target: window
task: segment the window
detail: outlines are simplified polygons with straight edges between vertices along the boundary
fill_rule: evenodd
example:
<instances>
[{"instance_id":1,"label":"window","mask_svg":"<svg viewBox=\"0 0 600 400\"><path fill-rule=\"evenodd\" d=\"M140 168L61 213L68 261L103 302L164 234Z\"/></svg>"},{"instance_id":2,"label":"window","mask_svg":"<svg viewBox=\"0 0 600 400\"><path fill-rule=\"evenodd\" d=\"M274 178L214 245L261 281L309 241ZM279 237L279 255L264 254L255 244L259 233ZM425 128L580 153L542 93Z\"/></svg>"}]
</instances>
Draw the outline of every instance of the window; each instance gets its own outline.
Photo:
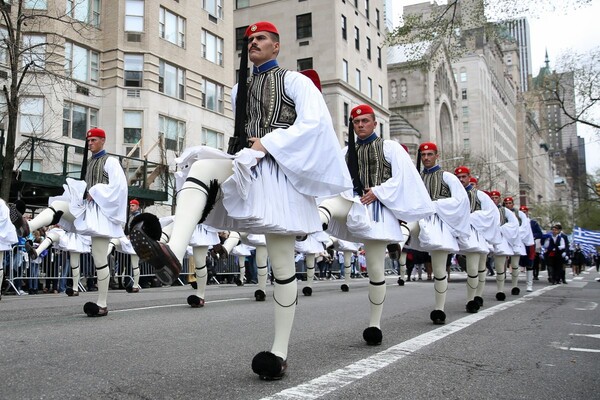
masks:
<instances>
[{"instance_id":1,"label":"window","mask_svg":"<svg viewBox=\"0 0 600 400\"><path fill-rule=\"evenodd\" d=\"M63 113L63 137L70 137L74 139L85 140L87 131L93 127L97 127L98 121L98 110L81 105L68 102L64 104Z\"/></svg>"},{"instance_id":2,"label":"window","mask_svg":"<svg viewBox=\"0 0 600 400\"><path fill-rule=\"evenodd\" d=\"M463 121L463 133L469 133L469 122L467 121Z\"/></svg>"},{"instance_id":3,"label":"window","mask_svg":"<svg viewBox=\"0 0 600 400\"><path fill-rule=\"evenodd\" d=\"M348 83L349 77L348 62L345 60L343 60L342 64L343 68L342 75L344 81Z\"/></svg>"},{"instance_id":4,"label":"window","mask_svg":"<svg viewBox=\"0 0 600 400\"><path fill-rule=\"evenodd\" d=\"M384 124L385 123L381 122L377 125L379 125L379 136L383 138L384 134Z\"/></svg>"},{"instance_id":5,"label":"window","mask_svg":"<svg viewBox=\"0 0 600 400\"><path fill-rule=\"evenodd\" d=\"M245 8L249 6L249 0L236 0L236 9L238 9Z\"/></svg>"},{"instance_id":6,"label":"window","mask_svg":"<svg viewBox=\"0 0 600 400\"><path fill-rule=\"evenodd\" d=\"M355 46L356 50L360 50L360 33L359 28L355 26L354 29L354 36Z\"/></svg>"},{"instance_id":7,"label":"window","mask_svg":"<svg viewBox=\"0 0 600 400\"><path fill-rule=\"evenodd\" d=\"M368 88L367 86L368 94L369 98L373 98L373 83L371 78L369 76L368 81Z\"/></svg>"},{"instance_id":8,"label":"window","mask_svg":"<svg viewBox=\"0 0 600 400\"><path fill-rule=\"evenodd\" d=\"M47 10L47 0L24 0L23 2L23 6L25 9L46 10ZM6 2L9 3L11 2Z\"/></svg>"},{"instance_id":9,"label":"window","mask_svg":"<svg viewBox=\"0 0 600 400\"><path fill-rule=\"evenodd\" d=\"M356 69L355 74L355 86L360 92L361 88L361 71L358 69Z\"/></svg>"},{"instance_id":10,"label":"window","mask_svg":"<svg viewBox=\"0 0 600 400\"><path fill-rule=\"evenodd\" d=\"M206 128L202 128L201 137L201 145L203 145L211 147L222 150L224 149L224 134L211 129Z\"/></svg>"},{"instance_id":11,"label":"window","mask_svg":"<svg viewBox=\"0 0 600 400\"><path fill-rule=\"evenodd\" d=\"M76 80L95 84L98 82L99 74L99 53L79 46L73 43L67 42L65 44L65 72L66 76Z\"/></svg>"},{"instance_id":12,"label":"window","mask_svg":"<svg viewBox=\"0 0 600 400\"><path fill-rule=\"evenodd\" d=\"M203 7L208 13L214 17L222 19L223 17L222 0L203 0Z\"/></svg>"},{"instance_id":13,"label":"window","mask_svg":"<svg viewBox=\"0 0 600 400\"><path fill-rule=\"evenodd\" d=\"M45 68L46 46L46 40L45 36L39 35L27 35L23 34L23 54L22 58L23 66L30 64L30 68Z\"/></svg>"},{"instance_id":14,"label":"window","mask_svg":"<svg viewBox=\"0 0 600 400\"><path fill-rule=\"evenodd\" d=\"M297 39L309 38L312 37L312 16L310 12L306 14L298 15L296 17L296 33Z\"/></svg>"},{"instance_id":15,"label":"window","mask_svg":"<svg viewBox=\"0 0 600 400\"><path fill-rule=\"evenodd\" d=\"M176 151L182 150L184 148L185 126L185 122L181 121L161 115L159 118L159 135L163 137L165 141L165 145L166 149Z\"/></svg>"},{"instance_id":16,"label":"window","mask_svg":"<svg viewBox=\"0 0 600 400\"><path fill-rule=\"evenodd\" d=\"M125 54L124 59L124 85L127 87L142 87L143 77L143 63L144 65L143 55Z\"/></svg>"},{"instance_id":17,"label":"window","mask_svg":"<svg viewBox=\"0 0 600 400\"><path fill-rule=\"evenodd\" d=\"M202 56L207 60L214 63L223 66L223 39L217 36L206 30L202 30Z\"/></svg>"},{"instance_id":18,"label":"window","mask_svg":"<svg viewBox=\"0 0 600 400\"><path fill-rule=\"evenodd\" d=\"M345 16L343 14L341 17L342 34L342 38L345 40L347 40L347 20Z\"/></svg>"},{"instance_id":19,"label":"window","mask_svg":"<svg viewBox=\"0 0 600 400\"><path fill-rule=\"evenodd\" d=\"M465 138L464 140L463 138L463 150L468 151L470 150L470 140L469 138Z\"/></svg>"},{"instance_id":20,"label":"window","mask_svg":"<svg viewBox=\"0 0 600 400\"><path fill-rule=\"evenodd\" d=\"M43 172L42 163L42 161L38 159L34 159L32 164L30 158L25 158L21 164L20 170L24 171ZM81 170L81 168L78 169ZM78 178L78 176L75 177Z\"/></svg>"},{"instance_id":21,"label":"window","mask_svg":"<svg viewBox=\"0 0 600 400\"><path fill-rule=\"evenodd\" d=\"M246 28L247 27L237 27L235 33L236 47L236 51L240 51L243 49L243 45L244 41L243 40Z\"/></svg>"},{"instance_id":22,"label":"window","mask_svg":"<svg viewBox=\"0 0 600 400\"><path fill-rule=\"evenodd\" d=\"M378 104L383 105L383 88L380 84L378 87Z\"/></svg>"},{"instance_id":23,"label":"window","mask_svg":"<svg viewBox=\"0 0 600 400\"><path fill-rule=\"evenodd\" d=\"M123 111L123 139L124 143L129 144L136 144L140 141L142 137L143 117L143 111Z\"/></svg>"},{"instance_id":24,"label":"window","mask_svg":"<svg viewBox=\"0 0 600 400\"><path fill-rule=\"evenodd\" d=\"M369 37L366 38L366 43L367 57L370 61L371 59L371 41Z\"/></svg>"},{"instance_id":25,"label":"window","mask_svg":"<svg viewBox=\"0 0 600 400\"><path fill-rule=\"evenodd\" d=\"M462 67L460 70L460 81L462 82L466 82L467 80L467 75L466 68Z\"/></svg>"},{"instance_id":26,"label":"window","mask_svg":"<svg viewBox=\"0 0 600 400\"><path fill-rule=\"evenodd\" d=\"M216 83L212 81L205 79L204 82L204 94L202 104L204 108L220 113L224 113L224 90L223 86Z\"/></svg>"},{"instance_id":27,"label":"window","mask_svg":"<svg viewBox=\"0 0 600 400\"><path fill-rule=\"evenodd\" d=\"M343 112L344 126L348 127L349 125L349 104L345 102L343 104Z\"/></svg>"},{"instance_id":28,"label":"window","mask_svg":"<svg viewBox=\"0 0 600 400\"><path fill-rule=\"evenodd\" d=\"M177 67L162 60L159 62L159 91L169 96L175 97L183 100L185 97L185 74L184 70Z\"/></svg>"},{"instance_id":29,"label":"window","mask_svg":"<svg viewBox=\"0 0 600 400\"><path fill-rule=\"evenodd\" d=\"M378 66L381 70L382 64L381 47L377 47L377 60Z\"/></svg>"},{"instance_id":30,"label":"window","mask_svg":"<svg viewBox=\"0 0 600 400\"><path fill-rule=\"evenodd\" d=\"M66 12L68 16L82 22L90 24L96 27L100 27L100 17L101 5L100 0L67 0L67 8Z\"/></svg>"},{"instance_id":31,"label":"window","mask_svg":"<svg viewBox=\"0 0 600 400\"><path fill-rule=\"evenodd\" d=\"M144 32L144 0L126 0L125 15L125 32Z\"/></svg>"},{"instance_id":32,"label":"window","mask_svg":"<svg viewBox=\"0 0 600 400\"><path fill-rule=\"evenodd\" d=\"M408 95L407 80L403 78L400 81L400 101L402 102L406 102L408 97Z\"/></svg>"},{"instance_id":33,"label":"window","mask_svg":"<svg viewBox=\"0 0 600 400\"><path fill-rule=\"evenodd\" d=\"M379 9L376 9L376 26L379 31L380 29L380 13Z\"/></svg>"},{"instance_id":34,"label":"window","mask_svg":"<svg viewBox=\"0 0 600 400\"><path fill-rule=\"evenodd\" d=\"M463 117L468 117L469 115L469 110L468 106L463 106L462 109L462 113Z\"/></svg>"},{"instance_id":35,"label":"window","mask_svg":"<svg viewBox=\"0 0 600 400\"><path fill-rule=\"evenodd\" d=\"M297 70L300 71L313 68L313 59L311 58L303 58L305 59L301 59L297 60Z\"/></svg>"},{"instance_id":36,"label":"window","mask_svg":"<svg viewBox=\"0 0 600 400\"><path fill-rule=\"evenodd\" d=\"M365 0L365 15L367 20L369 20L370 10L369 0Z\"/></svg>"},{"instance_id":37,"label":"window","mask_svg":"<svg viewBox=\"0 0 600 400\"><path fill-rule=\"evenodd\" d=\"M354 5L357 9L358 7L358 0L354 0Z\"/></svg>"},{"instance_id":38,"label":"window","mask_svg":"<svg viewBox=\"0 0 600 400\"><path fill-rule=\"evenodd\" d=\"M462 100L467 100L467 89L465 88L466 89L462 89L461 92Z\"/></svg>"},{"instance_id":39,"label":"window","mask_svg":"<svg viewBox=\"0 0 600 400\"><path fill-rule=\"evenodd\" d=\"M185 47L185 38L186 20L183 18L169 11L162 7L160 7L159 18L159 33L160 37L180 47Z\"/></svg>"},{"instance_id":40,"label":"window","mask_svg":"<svg viewBox=\"0 0 600 400\"><path fill-rule=\"evenodd\" d=\"M44 99L40 97L23 97L20 99L19 114L19 131L24 134L39 134L43 132Z\"/></svg>"}]
</instances>

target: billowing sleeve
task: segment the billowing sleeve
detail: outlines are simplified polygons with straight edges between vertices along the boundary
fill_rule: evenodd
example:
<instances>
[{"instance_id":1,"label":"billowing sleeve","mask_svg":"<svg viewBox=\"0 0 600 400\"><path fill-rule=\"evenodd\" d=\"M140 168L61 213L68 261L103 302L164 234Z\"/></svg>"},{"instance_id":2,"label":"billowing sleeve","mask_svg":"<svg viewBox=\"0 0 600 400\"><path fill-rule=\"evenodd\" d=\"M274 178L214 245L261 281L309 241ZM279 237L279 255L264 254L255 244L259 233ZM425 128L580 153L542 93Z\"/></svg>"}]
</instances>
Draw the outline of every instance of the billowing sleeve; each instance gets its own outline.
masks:
<instances>
[{"instance_id":1,"label":"billowing sleeve","mask_svg":"<svg viewBox=\"0 0 600 400\"><path fill-rule=\"evenodd\" d=\"M470 204L466 191L456 176L444 170L443 175L443 179L450 189L451 197L440 199L433 202L437 213L441 220L445 222L453 232L454 236L461 237L467 237L470 233Z\"/></svg>"},{"instance_id":2,"label":"billowing sleeve","mask_svg":"<svg viewBox=\"0 0 600 400\"><path fill-rule=\"evenodd\" d=\"M522 241L525 246L530 246L534 244L534 239L530 221L526 214L519 210L519 216L522 222L519 228L521 236Z\"/></svg>"},{"instance_id":3,"label":"billowing sleeve","mask_svg":"<svg viewBox=\"0 0 600 400\"><path fill-rule=\"evenodd\" d=\"M398 142L387 140L384 143L384 157L390 162L392 169L392 177L385 182L378 186L371 188L375 195L382 204L392 211L396 218L408 222L417 221L434 213L435 209L423 181L408 155Z\"/></svg>"},{"instance_id":4,"label":"billowing sleeve","mask_svg":"<svg viewBox=\"0 0 600 400\"><path fill-rule=\"evenodd\" d=\"M352 187L351 179L344 159L341 154L341 147L334 131L330 115L322 95L310 79L299 73L292 71L287 71L285 77L285 91L288 96L293 99L297 116L294 124L287 128L278 128L261 138L261 143L282 169L290 182L300 193L312 196L328 196L338 194ZM236 87L232 94L232 100L235 104Z\"/></svg>"},{"instance_id":5,"label":"billowing sleeve","mask_svg":"<svg viewBox=\"0 0 600 400\"><path fill-rule=\"evenodd\" d=\"M477 210L471 213L471 225L489 242L493 244L497 244L500 235L499 228L500 215L497 207L488 195L477 189L477 196L481 205L481 210Z\"/></svg>"},{"instance_id":6,"label":"billowing sleeve","mask_svg":"<svg viewBox=\"0 0 600 400\"><path fill-rule=\"evenodd\" d=\"M108 175L109 184L100 183L93 186L89 189L89 193L104 215L113 222L122 224L126 223L127 206L128 188L126 178L122 168L117 159L113 157L109 157L104 166L104 170Z\"/></svg>"},{"instance_id":7,"label":"billowing sleeve","mask_svg":"<svg viewBox=\"0 0 600 400\"><path fill-rule=\"evenodd\" d=\"M507 222L501 225L501 230L504 238L506 238L509 243L516 243L520 240L519 223L515 215L512 210L505 208L505 214Z\"/></svg>"},{"instance_id":8,"label":"billowing sleeve","mask_svg":"<svg viewBox=\"0 0 600 400\"><path fill-rule=\"evenodd\" d=\"M0 246L5 244L5 247L18 242L18 237L16 233L16 230L10 219L10 212L8 207L4 201L0 199Z\"/></svg>"}]
</instances>

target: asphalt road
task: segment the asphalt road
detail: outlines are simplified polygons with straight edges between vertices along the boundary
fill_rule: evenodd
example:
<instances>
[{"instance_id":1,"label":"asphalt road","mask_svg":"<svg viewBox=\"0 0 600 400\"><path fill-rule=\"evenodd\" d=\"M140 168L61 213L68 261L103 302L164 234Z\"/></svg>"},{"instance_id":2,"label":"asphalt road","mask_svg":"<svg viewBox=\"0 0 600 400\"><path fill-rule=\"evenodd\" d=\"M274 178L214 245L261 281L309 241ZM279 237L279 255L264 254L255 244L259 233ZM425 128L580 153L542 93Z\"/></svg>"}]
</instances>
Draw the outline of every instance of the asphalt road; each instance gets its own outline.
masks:
<instances>
[{"instance_id":1,"label":"asphalt road","mask_svg":"<svg viewBox=\"0 0 600 400\"><path fill-rule=\"evenodd\" d=\"M315 399L591 399L599 397L600 311L598 307L600 284L593 269L563 285L548 286L543 274L533 293L525 294L523 281L519 297L508 294L505 302L495 301L495 278L488 277L482 310L476 314L465 313L466 275L453 272L446 303L447 325L435 327L428 318L433 305L433 282L410 282L401 288L394 277L389 277L382 326L384 338L382 346L366 347L361 335L368 322L367 279L353 280L350 292L342 293L339 281L315 281L312 298L302 296L299 282L299 299L288 359L288 374L279 382L261 382L249 367L253 356L259 351L271 349L273 316L272 286L264 303L254 302L255 284L238 287L232 285L208 286L206 307L192 310L185 301L193 291L189 286L145 289L135 295L120 291L109 291L109 316L89 319L82 311L83 303L96 300L97 293L85 293L73 299L63 295L3 296L0 305L0 399Z\"/></svg>"}]
</instances>

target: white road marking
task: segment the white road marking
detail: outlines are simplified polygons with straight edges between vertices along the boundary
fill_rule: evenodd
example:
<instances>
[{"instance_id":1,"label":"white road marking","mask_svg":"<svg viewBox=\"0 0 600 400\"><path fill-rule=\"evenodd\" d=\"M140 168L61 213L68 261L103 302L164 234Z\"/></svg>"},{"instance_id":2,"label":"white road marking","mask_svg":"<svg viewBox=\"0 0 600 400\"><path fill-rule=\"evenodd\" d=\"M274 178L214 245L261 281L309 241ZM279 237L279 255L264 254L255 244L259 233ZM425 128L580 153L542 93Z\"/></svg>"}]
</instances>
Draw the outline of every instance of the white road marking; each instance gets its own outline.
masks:
<instances>
[{"instance_id":1,"label":"white road marking","mask_svg":"<svg viewBox=\"0 0 600 400\"><path fill-rule=\"evenodd\" d=\"M575 310L579 310L590 311L596 309L598 305L598 303L594 302L586 302L585 305L579 308L575 308Z\"/></svg>"},{"instance_id":2,"label":"white road marking","mask_svg":"<svg viewBox=\"0 0 600 400\"><path fill-rule=\"evenodd\" d=\"M521 304L558 286L550 285L512 301L503 303L496 306L480 311L406 341L398 344L374 355L297 386L289 388L260 400L287 400L316 399L342 388L386 367L419 350L424 347L472 325L478 321L519 304Z\"/></svg>"},{"instance_id":3,"label":"white road marking","mask_svg":"<svg viewBox=\"0 0 600 400\"><path fill-rule=\"evenodd\" d=\"M582 326L595 327L599 327L600 329L600 325L596 324L592 324L576 323L571 323L573 325Z\"/></svg>"},{"instance_id":4,"label":"white road marking","mask_svg":"<svg viewBox=\"0 0 600 400\"><path fill-rule=\"evenodd\" d=\"M566 346L561 346L556 343L551 343L551 347L562 350L573 351L581 352L600 353L600 349L579 348Z\"/></svg>"},{"instance_id":5,"label":"white road marking","mask_svg":"<svg viewBox=\"0 0 600 400\"><path fill-rule=\"evenodd\" d=\"M110 310L111 314L115 313L124 312L137 311L155 309L163 308L182 307L191 307L187 304L172 304L168 305L164 305L152 306L136 308L125 309L115 310ZM208 301L204 304L218 303L222 303L239 301L243 301L254 300L253 298L235 298L231 299L227 299Z\"/></svg>"},{"instance_id":6,"label":"white road marking","mask_svg":"<svg viewBox=\"0 0 600 400\"><path fill-rule=\"evenodd\" d=\"M568 335L573 336L588 337L600 339L600 334L581 334L571 333Z\"/></svg>"}]
</instances>

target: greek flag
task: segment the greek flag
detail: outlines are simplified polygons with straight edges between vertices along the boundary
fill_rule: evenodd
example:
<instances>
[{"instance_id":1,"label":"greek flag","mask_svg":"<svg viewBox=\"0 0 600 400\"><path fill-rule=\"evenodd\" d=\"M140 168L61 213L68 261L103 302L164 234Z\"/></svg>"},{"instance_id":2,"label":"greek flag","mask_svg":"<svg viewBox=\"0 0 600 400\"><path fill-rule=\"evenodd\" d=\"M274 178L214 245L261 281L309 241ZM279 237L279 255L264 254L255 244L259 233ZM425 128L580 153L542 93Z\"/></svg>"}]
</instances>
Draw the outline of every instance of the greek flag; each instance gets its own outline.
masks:
<instances>
[{"instance_id":1,"label":"greek flag","mask_svg":"<svg viewBox=\"0 0 600 400\"><path fill-rule=\"evenodd\" d=\"M594 231L585 229L575 226L573 230L573 242L585 245L600 246L600 231Z\"/></svg>"}]
</instances>

